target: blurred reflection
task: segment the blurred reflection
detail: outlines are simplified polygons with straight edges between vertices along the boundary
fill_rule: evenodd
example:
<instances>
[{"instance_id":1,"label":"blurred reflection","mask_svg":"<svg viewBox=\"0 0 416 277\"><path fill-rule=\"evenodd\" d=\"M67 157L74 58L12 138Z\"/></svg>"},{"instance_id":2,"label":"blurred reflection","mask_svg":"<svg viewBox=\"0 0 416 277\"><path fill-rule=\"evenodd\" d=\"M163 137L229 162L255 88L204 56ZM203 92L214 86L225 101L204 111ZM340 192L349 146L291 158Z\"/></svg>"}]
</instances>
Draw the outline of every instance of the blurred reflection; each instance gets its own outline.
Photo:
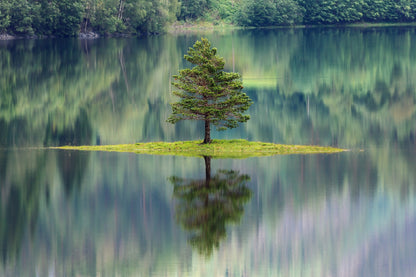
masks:
<instances>
[{"instance_id":1,"label":"blurred reflection","mask_svg":"<svg viewBox=\"0 0 416 277\"><path fill-rule=\"evenodd\" d=\"M70 197L74 193L79 192L83 183L83 179L86 171L87 170L91 152L89 151L61 151L57 153L58 166L58 170L61 176L63 186L65 190L65 196Z\"/></svg>"},{"instance_id":2,"label":"blurred reflection","mask_svg":"<svg viewBox=\"0 0 416 277\"><path fill-rule=\"evenodd\" d=\"M249 175L240 174L236 171L230 170L220 170L213 176L211 176L211 157L204 157L206 175L205 179L193 180L188 180L174 176L169 179L174 184L174 196L179 200L176 206L176 216L179 223L187 230L191 232L191 236L188 242L201 254L207 257L211 256L214 248L218 248L220 241L226 238L226 224L231 223L238 223L244 212L244 204L251 199L252 191L245 185L250 179Z\"/></svg>"},{"instance_id":3,"label":"blurred reflection","mask_svg":"<svg viewBox=\"0 0 416 277\"><path fill-rule=\"evenodd\" d=\"M298 144L334 145L349 148L377 147L397 143L405 145L414 140L416 115L416 57L414 49L416 44L416 28L380 28L372 30L356 28L316 28L312 29L248 31L244 30L218 35L210 35L209 39L220 49L230 68L242 74L245 91L256 102L250 109L251 119L246 126L215 135L219 138L224 137ZM70 40L14 41L0 46L0 88L0 147L35 146L69 144L112 144L145 141L197 139L199 126L193 122L182 122L173 126L166 123L172 100L170 81L172 74L185 66L182 56L198 36L194 35L148 37L136 40L128 39L115 39L87 41Z\"/></svg>"},{"instance_id":4,"label":"blurred reflection","mask_svg":"<svg viewBox=\"0 0 416 277\"><path fill-rule=\"evenodd\" d=\"M22 242L25 238L32 236L39 220L39 210L47 195L47 188L43 179L47 164L47 152L38 152L34 154L22 153L18 153L11 151L0 152L0 236L1 262L4 264L16 262L20 255ZM9 168L13 168L15 172L11 172ZM20 162L19 157L24 161Z\"/></svg>"},{"instance_id":5,"label":"blurred reflection","mask_svg":"<svg viewBox=\"0 0 416 277\"><path fill-rule=\"evenodd\" d=\"M45 133L44 140L44 146L66 145L89 145L93 142L92 139L92 127L89 121L88 115L84 109L79 111L79 113L73 125L74 126L67 126L63 127L58 125L52 118L49 118Z\"/></svg>"},{"instance_id":6,"label":"blurred reflection","mask_svg":"<svg viewBox=\"0 0 416 277\"><path fill-rule=\"evenodd\" d=\"M230 159L212 162L209 156L205 158L205 172L193 158L127 154L123 153L81 152L46 150L0 150L0 276L42 276L226 276L263 276L265 271L270 276L410 276L416 270L415 259L416 244L412 238L416 231L416 156L414 147L405 155L380 151L377 156L370 151L341 153L330 155L292 155L234 160ZM200 176L187 178L170 177L172 184L164 185L168 176ZM390 156L389 162L380 159L376 164L373 157ZM383 271L387 264L392 266L390 272ZM238 228L229 225L238 221Z\"/></svg>"}]
</instances>

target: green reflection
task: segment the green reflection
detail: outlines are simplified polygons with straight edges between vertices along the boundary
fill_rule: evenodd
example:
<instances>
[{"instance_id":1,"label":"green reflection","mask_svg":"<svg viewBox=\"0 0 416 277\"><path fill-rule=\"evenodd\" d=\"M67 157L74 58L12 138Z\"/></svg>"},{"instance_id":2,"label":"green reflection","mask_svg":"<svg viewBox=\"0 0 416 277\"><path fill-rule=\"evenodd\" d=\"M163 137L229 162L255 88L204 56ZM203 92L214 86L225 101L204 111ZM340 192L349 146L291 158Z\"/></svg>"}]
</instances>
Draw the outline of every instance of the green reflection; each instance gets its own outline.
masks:
<instances>
[{"instance_id":1,"label":"green reflection","mask_svg":"<svg viewBox=\"0 0 416 277\"><path fill-rule=\"evenodd\" d=\"M45 211L59 208L56 204L57 197L54 179L61 179L66 200L70 200L73 193L78 194L83 183L83 179L89 160L90 153L76 153L60 152L54 155L47 151L33 151L16 150L12 151L0 151L0 193L1 197L0 212L0 244L2 261L4 265L17 266L21 261L22 256L26 255L26 247L36 240L39 230L45 230L54 219L53 211L45 219ZM54 234L53 238L44 238L42 247L51 247L52 239L58 239L60 235ZM63 217L57 223L56 228L60 229L67 219Z\"/></svg>"},{"instance_id":2,"label":"green reflection","mask_svg":"<svg viewBox=\"0 0 416 277\"><path fill-rule=\"evenodd\" d=\"M205 165L205 179L189 180L174 176L169 178L174 186L174 197L179 200L175 209L177 221L180 222L184 229L189 231L191 235L189 242L200 254L210 258L214 249L219 247L220 242L226 238L226 225L232 223L238 223L244 213L244 206L250 199L252 195L251 191L245 184L250 181L250 177L233 170L220 170L213 176L211 176L211 157L204 157Z\"/></svg>"},{"instance_id":3,"label":"green reflection","mask_svg":"<svg viewBox=\"0 0 416 277\"><path fill-rule=\"evenodd\" d=\"M42 201L47 201L48 189L44 182L44 176L47 165L47 154L44 152L38 152L34 155L30 155L20 152L0 152L0 187L1 193L0 216L0 239L1 259L3 264L14 264L19 258L21 254L21 246L25 238L33 236L39 219L39 212ZM13 172L9 168L14 168Z\"/></svg>"},{"instance_id":4,"label":"green reflection","mask_svg":"<svg viewBox=\"0 0 416 277\"><path fill-rule=\"evenodd\" d=\"M0 264L0 276L32 276L36 269L41 276L85 275L89 276L106 275L136 276L169 275L198 275L199 271L206 270L205 275L224 275L227 270L238 275L262 276L266 271L275 276L292 274L302 276L343 275L344 266L360 259L360 270L373 272L365 276L383 276L383 267L377 267L377 260L381 259L394 265L393 272L399 275L408 267L413 269L415 243L411 239L416 227L416 183L414 151L390 148L379 153L380 160L374 160L375 154L370 151L322 155L296 155L238 160L216 160L210 165L208 158L205 173L199 172L205 160L193 158L121 154L34 150L0 151L0 240L2 252ZM190 176L186 178L170 177L172 184L166 185L168 176ZM390 168L385 163L384 155L389 156ZM391 253L383 253L382 249L392 249ZM232 223L238 223L238 228L231 228Z\"/></svg>"},{"instance_id":5,"label":"green reflection","mask_svg":"<svg viewBox=\"0 0 416 277\"><path fill-rule=\"evenodd\" d=\"M0 96L0 125L4 131L0 135L0 142L2 147L19 146L31 146L73 144L97 144L117 141L134 142L148 138L158 137L163 139L167 131L174 132L163 123L167 119L161 112L168 109L167 88L170 76L170 65L181 57L180 49L172 37L142 39L106 39L93 41L64 39L60 40L23 41L7 42L0 46L0 64L2 71L0 82L2 89Z\"/></svg>"},{"instance_id":6,"label":"green reflection","mask_svg":"<svg viewBox=\"0 0 416 277\"><path fill-rule=\"evenodd\" d=\"M151 275L150 272L160 270L157 264L165 261L164 254L170 256L181 251L177 249L180 242L187 243L177 235L175 242L169 237L175 224L170 217L170 201L171 189L165 189L166 176L157 177L154 165L155 161L152 156L141 161L118 155L99 155L83 152L32 150L0 150L0 276L32 276L34 271L43 276L55 276L78 275L95 276L99 274L118 275L113 272L130 275ZM163 163L164 168L169 168L169 164ZM56 267L49 266L56 263Z\"/></svg>"},{"instance_id":7,"label":"green reflection","mask_svg":"<svg viewBox=\"0 0 416 277\"><path fill-rule=\"evenodd\" d=\"M228 71L241 71L245 91L254 101L252 119L244 126L223 134L214 132L213 138L237 138L293 144L316 144L338 146L345 148L364 148L393 143L407 144L415 142L416 110L416 59L416 27L372 29L345 28L283 29L216 32L205 35L222 51L220 55L225 57ZM168 35L139 39L59 40L24 41L3 42L0 46L1 84L0 105L0 146L34 146L64 144L114 144L164 140L197 139L204 125L186 124L168 125L165 121L169 114L171 75L189 64L183 64L183 55L199 35Z\"/></svg>"}]
</instances>

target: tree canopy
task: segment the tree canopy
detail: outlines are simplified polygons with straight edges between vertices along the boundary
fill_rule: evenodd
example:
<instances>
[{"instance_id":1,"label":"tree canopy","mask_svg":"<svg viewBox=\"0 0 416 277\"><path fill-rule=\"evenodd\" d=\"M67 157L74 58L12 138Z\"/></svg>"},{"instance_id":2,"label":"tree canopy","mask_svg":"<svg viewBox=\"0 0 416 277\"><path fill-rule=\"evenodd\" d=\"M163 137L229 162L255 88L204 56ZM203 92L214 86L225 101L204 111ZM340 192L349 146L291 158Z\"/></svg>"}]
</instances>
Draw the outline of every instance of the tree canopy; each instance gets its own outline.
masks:
<instances>
[{"instance_id":1,"label":"tree canopy","mask_svg":"<svg viewBox=\"0 0 416 277\"><path fill-rule=\"evenodd\" d=\"M158 33L162 31L166 23L176 20L176 16L180 7L180 3L176 0L168 0L164 1L158 0L2 0L0 3L0 33L6 33L14 35L33 35L74 36L81 32L87 32L92 31L102 34L117 34L119 33L137 35L152 33Z\"/></svg>"},{"instance_id":2,"label":"tree canopy","mask_svg":"<svg viewBox=\"0 0 416 277\"><path fill-rule=\"evenodd\" d=\"M242 91L243 88L239 73L227 72L223 71L225 63L223 58L217 55L217 49L211 47L211 43L205 38L201 38L201 41L196 41L193 47L188 49L188 54L184 56L185 60L195 65L192 69L188 68L179 71L179 75L173 75L174 81L172 84L179 90L173 91L174 95L180 98L179 102L171 104L173 114L166 120L173 124L181 120L201 120L205 122L205 134L204 143L211 143L210 130L210 124L214 124L220 130L237 127L239 123L246 122L250 117L244 114L252 103L251 99Z\"/></svg>"},{"instance_id":3,"label":"tree canopy","mask_svg":"<svg viewBox=\"0 0 416 277\"><path fill-rule=\"evenodd\" d=\"M416 18L416 0L361 0L357 1L345 0L184 0L63 0L1 0L0 5L0 34L5 33L13 35L33 35L74 36L81 32L87 32L91 31L101 34L126 34L137 35L163 32L168 24L175 21L207 21L213 24L230 23L241 26L249 26L260 27L264 26L293 25L347 24L365 22L414 22Z\"/></svg>"}]
</instances>

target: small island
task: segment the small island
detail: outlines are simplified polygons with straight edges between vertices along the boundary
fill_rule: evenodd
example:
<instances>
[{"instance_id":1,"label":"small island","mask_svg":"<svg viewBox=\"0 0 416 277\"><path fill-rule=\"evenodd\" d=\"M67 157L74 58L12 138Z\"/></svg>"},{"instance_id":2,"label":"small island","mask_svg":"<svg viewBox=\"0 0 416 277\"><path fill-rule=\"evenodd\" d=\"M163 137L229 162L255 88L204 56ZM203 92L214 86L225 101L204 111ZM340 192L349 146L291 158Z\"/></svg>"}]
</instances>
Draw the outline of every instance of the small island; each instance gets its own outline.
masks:
<instances>
[{"instance_id":1,"label":"small island","mask_svg":"<svg viewBox=\"0 0 416 277\"><path fill-rule=\"evenodd\" d=\"M73 146L51 147L54 149L96 151L127 152L141 154L164 155L173 155L199 157L208 156L215 158L244 158L277 155L300 154L334 153L346 151L347 150L332 147L297 145L288 145L260 142L253 142L241 139L231 140L219 140L215 139L209 144L203 144L202 140L190 141L166 142L155 142L128 144L112 145L84 146Z\"/></svg>"}]
</instances>

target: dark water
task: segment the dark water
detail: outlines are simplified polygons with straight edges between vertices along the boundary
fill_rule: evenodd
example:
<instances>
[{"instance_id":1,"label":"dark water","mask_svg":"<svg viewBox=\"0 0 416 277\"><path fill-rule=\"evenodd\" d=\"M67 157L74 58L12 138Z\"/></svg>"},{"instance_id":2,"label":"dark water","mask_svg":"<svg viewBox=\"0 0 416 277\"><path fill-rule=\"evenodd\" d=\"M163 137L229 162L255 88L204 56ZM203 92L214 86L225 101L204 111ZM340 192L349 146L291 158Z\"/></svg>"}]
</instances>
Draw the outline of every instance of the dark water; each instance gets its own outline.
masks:
<instances>
[{"instance_id":1,"label":"dark water","mask_svg":"<svg viewBox=\"0 0 416 277\"><path fill-rule=\"evenodd\" d=\"M241 138L282 143L331 145L351 149L345 153L326 155L293 155L231 160L193 158L110 153L45 150L38 147L68 144L107 144L202 138L203 125L191 121L172 126L164 122L170 113L170 76L185 66L182 56L200 35L167 35L143 39L53 40L0 42L0 276L415 276L416 269L416 97L416 28L331 29L309 29L211 32L205 34L226 58L227 70L241 72L245 90L255 102L249 111L252 119L240 128L212 134L214 138Z\"/></svg>"}]
</instances>

